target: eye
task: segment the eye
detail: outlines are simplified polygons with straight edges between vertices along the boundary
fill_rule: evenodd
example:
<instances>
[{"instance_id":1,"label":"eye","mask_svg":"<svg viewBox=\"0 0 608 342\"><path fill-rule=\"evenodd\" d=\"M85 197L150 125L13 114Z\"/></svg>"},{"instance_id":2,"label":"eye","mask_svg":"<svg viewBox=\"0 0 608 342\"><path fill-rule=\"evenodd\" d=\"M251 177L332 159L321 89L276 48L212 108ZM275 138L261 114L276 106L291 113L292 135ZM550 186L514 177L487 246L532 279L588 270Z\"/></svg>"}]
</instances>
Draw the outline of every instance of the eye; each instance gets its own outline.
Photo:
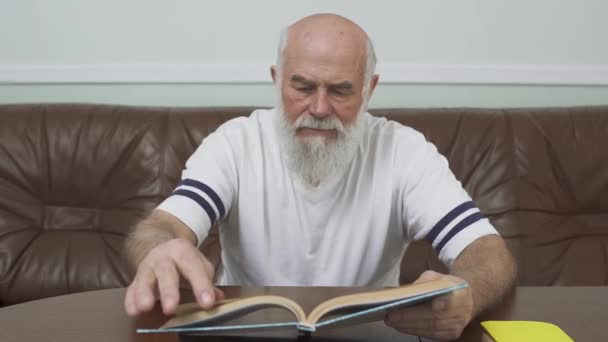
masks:
<instances>
[{"instance_id":1,"label":"eye","mask_svg":"<svg viewBox=\"0 0 608 342\"><path fill-rule=\"evenodd\" d=\"M348 88L333 88L332 90L331 88L331 93L336 96L341 97L346 97L352 95L352 89Z\"/></svg>"},{"instance_id":2,"label":"eye","mask_svg":"<svg viewBox=\"0 0 608 342\"><path fill-rule=\"evenodd\" d=\"M333 94L339 96L345 96L349 94L345 91L340 89L336 89L332 91Z\"/></svg>"},{"instance_id":3,"label":"eye","mask_svg":"<svg viewBox=\"0 0 608 342\"><path fill-rule=\"evenodd\" d=\"M305 94L311 93L314 89L313 87L307 86L300 86L295 88L298 92L307 93Z\"/></svg>"}]
</instances>

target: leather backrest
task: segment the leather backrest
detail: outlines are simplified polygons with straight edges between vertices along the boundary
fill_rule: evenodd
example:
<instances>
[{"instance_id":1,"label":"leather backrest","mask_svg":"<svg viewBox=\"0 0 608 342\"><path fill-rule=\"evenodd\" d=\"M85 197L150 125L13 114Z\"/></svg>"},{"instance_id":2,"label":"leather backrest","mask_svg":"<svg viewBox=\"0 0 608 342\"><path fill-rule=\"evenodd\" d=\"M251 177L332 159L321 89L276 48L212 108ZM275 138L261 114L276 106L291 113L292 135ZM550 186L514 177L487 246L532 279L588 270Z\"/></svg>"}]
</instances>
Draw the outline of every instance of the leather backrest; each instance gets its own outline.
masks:
<instances>
[{"instance_id":1,"label":"leather backrest","mask_svg":"<svg viewBox=\"0 0 608 342\"><path fill-rule=\"evenodd\" d=\"M61 294L128 285L131 275L122 253L124 238L130 227L152 210L172 189L179 179L186 160L204 137L230 118L249 114L253 108L175 108L53 104L49 105L0 105L0 302L4 305ZM587 108L499 110L465 109L434 110L394 109L371 111L419 129L448 158L451 168L480 207L506 239L520 266L520 285L608 285L608 171L608 155L603 146L608 132L608 107ZM402 282L411 281L425 268L442 269L428 245L416 242L407 250L402 269ZM215 230L201 248L215 263L219 263L219 243Z\"/></svg>"},{"instance_id":2,"label":"leather backrest","mask_svg":"<svg viewBox=\"0 0 608 342\"><path fill-rule=\"evenodd\" d=\"M221 123L236 114L219 115L213 112L232 113L232 110L218 111L177 110L173 109L98 105L2 105L0 110L0 301L4 305L80 291L127 286L132 276L123 254L124 238L130 228L153 209L172 189L179 178L185 161L204 137ZM217 264L219 260L217 233L203 244ZM241 110L242 116L250 112Z\"/></svg>"},{"instance_id":3,"label":"leather backrest","mask_svg":"<svg viewBox=\"0 0 608 342\"><path fill-rule=\"evenodd\" d=\"M386 116L413 127L424 133L448 159L452 170L475 201L505 239L519 266L519 285L608 285L608 169L608 106L598 107L484 110L477 109L423 110L377 110L374 114ZM403 260L401 282L413 281L425 268L445 270L439 263L429 245L420 241L409 248Z\"/></svg>"}]
</instances>

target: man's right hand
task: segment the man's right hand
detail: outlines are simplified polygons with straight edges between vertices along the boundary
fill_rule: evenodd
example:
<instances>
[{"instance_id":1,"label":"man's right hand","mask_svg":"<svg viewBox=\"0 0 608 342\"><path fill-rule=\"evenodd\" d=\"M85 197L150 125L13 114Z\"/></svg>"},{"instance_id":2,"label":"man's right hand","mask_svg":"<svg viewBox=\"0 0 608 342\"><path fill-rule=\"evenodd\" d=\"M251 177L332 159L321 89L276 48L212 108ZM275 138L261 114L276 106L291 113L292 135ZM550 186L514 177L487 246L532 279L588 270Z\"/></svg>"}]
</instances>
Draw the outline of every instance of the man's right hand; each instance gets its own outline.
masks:
<instances>
[{"instance_id":1,"label":"man's right hand","mask_svg":"<svg viewBox=\"0 0 608 342\"><path fill-rule=\"evenodd\" d=\"M207 309L212 307L216 300L223 299L223 292L213 285L214 270L212 265L196 247L188 240L181 238L175 238L162 243L151 249L139 263L136 274L133 281L128 288L125 297L125 309L129 316L134 316L150 310L154 307L156 301L160 299L163 313L167 315L174 314L179 301L179 290L180 278L185 279L192 289L197 302L203 308Z\"/></svg>"}]
</instances>

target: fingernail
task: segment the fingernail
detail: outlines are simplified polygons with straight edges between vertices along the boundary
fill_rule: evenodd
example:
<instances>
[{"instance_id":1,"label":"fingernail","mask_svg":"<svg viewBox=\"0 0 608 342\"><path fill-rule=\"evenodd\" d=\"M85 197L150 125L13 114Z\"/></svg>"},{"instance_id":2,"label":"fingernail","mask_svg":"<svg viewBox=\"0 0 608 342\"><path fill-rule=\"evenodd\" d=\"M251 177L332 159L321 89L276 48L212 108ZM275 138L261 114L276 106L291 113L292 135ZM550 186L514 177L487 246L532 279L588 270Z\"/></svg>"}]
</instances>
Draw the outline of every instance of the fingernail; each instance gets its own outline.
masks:
<instances>
[{"instance_id":1,"label":"fingernail","mask_svg":"<svg viewBox=\"0 0 608 342\"><path fill-rule=\"evenodd\" d=\"M154 299L152 297L148 296L143 296L141 299L141 303L145 304L143 305L148 305L152 303L153 303Z\"/></svg>"},{"instance_id":2,"label":"fingernail","mask_svg":"<svg viewBox=\"0 0 608 342\"><path fill-rule=\"evenodd\" d=\"M167 297L166 299L165 297L165 302L166 306L170 308L171 307L175 306L176 304L176 302L174 298L172 297Z\"/></svg>"},{"instance_id":3,"label":"fingernail","mask_svg":"<svg viewBox=\"0 0 608 342\"><path fill-rule=\"evenodd\" d=\"M203 291L202 295L201 296L202 301L204 306L209 306L212 304L212 300L211 296L207 291Z\"/></svg>"}]
</instances>

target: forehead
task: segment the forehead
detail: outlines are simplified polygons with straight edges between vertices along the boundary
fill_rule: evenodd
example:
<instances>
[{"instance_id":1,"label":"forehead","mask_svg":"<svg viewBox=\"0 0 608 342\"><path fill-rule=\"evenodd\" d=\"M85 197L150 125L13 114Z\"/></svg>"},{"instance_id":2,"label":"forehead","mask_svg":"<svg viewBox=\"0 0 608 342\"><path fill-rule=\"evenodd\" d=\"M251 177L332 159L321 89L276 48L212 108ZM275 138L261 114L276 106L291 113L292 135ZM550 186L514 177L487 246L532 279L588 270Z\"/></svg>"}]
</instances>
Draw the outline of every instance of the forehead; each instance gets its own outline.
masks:
<instances>
[{"instance_id":1,"label":"forehead","mask_svg":"<svg viewBox=\"0 0 608 342\"><path fill-rule=\"evenodd\" d=\"M357 84L362 82L365 65L365 49L359 41L340 32L335 32L332 34L320 35L312 33L308 33L290 35L287 46L284 52L284 72L287 79L296 74L312 80L332 82L351 81Z\"/></svg>"}]
</instances>

